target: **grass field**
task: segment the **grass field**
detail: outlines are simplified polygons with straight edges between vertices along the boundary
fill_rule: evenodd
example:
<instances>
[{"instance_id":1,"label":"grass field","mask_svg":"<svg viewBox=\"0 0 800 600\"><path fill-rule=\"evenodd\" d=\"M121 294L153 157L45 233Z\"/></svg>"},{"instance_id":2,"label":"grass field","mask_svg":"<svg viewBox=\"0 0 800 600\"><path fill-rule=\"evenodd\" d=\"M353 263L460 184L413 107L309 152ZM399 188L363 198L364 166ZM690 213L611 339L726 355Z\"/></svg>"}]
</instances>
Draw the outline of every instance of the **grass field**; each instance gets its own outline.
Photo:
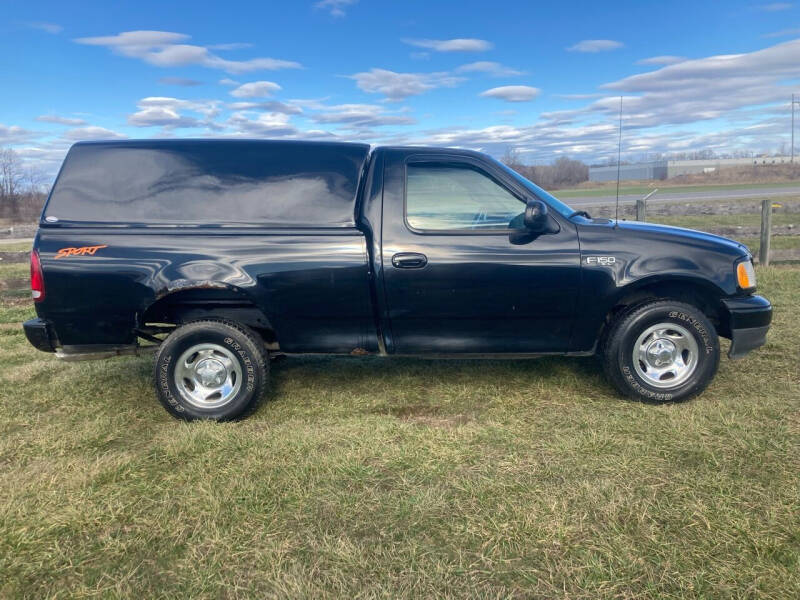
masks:
<instances>
[{"instance_id":1,"label":"grass field","mask_svg":"<svg viewBox=\"0 0 800 600\"><path fill-rule=\"evenodd\" d=\"M0 246L0 252L23 251L27 251L31 249L31 244L28 240L23 242L17 242L5 243Z\"/></svg>"},{"instance_id":2,"label":"grass field","mask_svg":"<svg viewBox=\"0 0 800 600\"><path fill-rule=\"evenodd\" d=\"M620 187L620 195L640 194L644 196L657 188L679 193L707 192L712 191L781 188L800 186L799 182L793 181L756 183L706 184L684 185L666 181L654 181L647 183L637 183L623 182ZM616 181L589 187L581 187L552 190L554 196L564 199L578 197L606 196L616 192Z\"/></svg>"},{"instance_id":3,"label":"grass field","mask_svg":"<svg viewBox=\"0 0 800 600\"><path fill-rule=\"evenodd\" d=\"M648 221L663 224L700 230L713 229L713 227L733 227L738 226L754 228L760 227L760 215L752 214L735 214L731 215L677 215L673 216L657 215L650 217ZM771 239L771 250L800 250L800 214L794 213L774 213L773 218L773 227L795 224L797 233L790 235L773 235ZM760 236L742 235L726 235L746 245L754 256L758 256L760 245Z\"/></svg>"},{"instance_id":4,"label":"grass field","mask_svg":"<svg viewBox=\"0 0 800 600\"><path fill-rule=\"evenodd\" d=\"M620 399L604 381L594 359L546 359L534 361L436 361L365 358L294 358L275 364L269 399L249 421L225 425L177 423L158 405L151 387L150 358L124 358L92 363L65 364L28 346L18 323L34 313L24 290L4 290L0 309L0 597L59 598L88 597L350 597L791 598L800 596L800 379L796 358L800 340L800 267L759 268L760 288L775 304L775 321L768 345L739 363L723 359L717 380L701 398L679 405L651 406ZM0 264L0 281L16 278L16 266Z\"/></svg>"}]
</instances>

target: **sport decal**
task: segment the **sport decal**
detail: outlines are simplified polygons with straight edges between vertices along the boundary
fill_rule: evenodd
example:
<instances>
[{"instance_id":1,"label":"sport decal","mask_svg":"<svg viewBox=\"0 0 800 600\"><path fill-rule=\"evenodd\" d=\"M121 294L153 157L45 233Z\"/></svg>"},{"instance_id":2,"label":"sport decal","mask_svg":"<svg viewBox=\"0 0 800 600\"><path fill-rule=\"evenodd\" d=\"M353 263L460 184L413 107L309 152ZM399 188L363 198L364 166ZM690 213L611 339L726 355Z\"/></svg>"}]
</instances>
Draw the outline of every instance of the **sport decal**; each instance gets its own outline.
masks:
<instances>
[{"instance_id":1,"label":"sport decal","mask_svg":"<svg viewBox=\"0 0 800 600\"><path fill-rule=\"evenodd\" d=\"M94 255L99 249L106 248L108 245L94 245L96 246L72 247L63 248L58 250L54 258L59 259L74 256Z\"/></svg>"}]
</instances>

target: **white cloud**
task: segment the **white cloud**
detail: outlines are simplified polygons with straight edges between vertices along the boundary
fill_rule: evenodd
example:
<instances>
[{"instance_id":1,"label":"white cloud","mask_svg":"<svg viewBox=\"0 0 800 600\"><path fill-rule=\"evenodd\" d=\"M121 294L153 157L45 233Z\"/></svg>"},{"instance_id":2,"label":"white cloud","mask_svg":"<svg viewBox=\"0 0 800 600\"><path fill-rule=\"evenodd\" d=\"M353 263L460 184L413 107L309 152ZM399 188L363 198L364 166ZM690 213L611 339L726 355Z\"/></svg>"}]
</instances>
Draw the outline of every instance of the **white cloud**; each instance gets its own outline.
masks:
<instances>
[{"instance_id":1,"label":"white cloud","mask_svg":"<svg viewBox=\"0 0 800 600\"><path fill-rule=\"evenodd\" d=\"M220 126L213 121L220 113L220 102L215 100L203 101L194 101L168 97L147 97L140 100L136 105L139 110L129 115L127 120L128 124L138 127L162 127L165 131L177 128L196 128L203 127L216 130ZM196 113L202 117L188 116L184 112Z\"/></svg>"},{"instance_id":2,"label":"white cloud","mask_svg":"<svg viewBox=\"0 0 800 600\"><path fill-rule=\"evenodd\" d=\"M747 151L774 151L789 141L787 119L790 89L786 84L800 79L800 39L750 53L697 59L666 66L651 72L628 77L602 86L618 95L605 95L578 109L543 113L538 121L528 126L497 125L483 128L451 127L413 134L395 134L389 141L395 144L429 144L472 148L500 156L510 147L519 149L526 160L543 161L566 155L589 161L598 161L615 154L620 92L624 95L624 125L623 152L635 161L644 153L668 153L710 149L718 152ZM705 132L707 120L713 120L713 133ZM574 99L592 99L594 94L577 94Z\"/></svg>"},{"instance_id":3,"label":"white cloud","mask_svg":"<svg viewBox=\"0 0 800 600\"><path fill-rule=\"evenodd\" d=\"M294 104L275 101L259 102L244 102L234 102L227 105L229 109L237 111L259 111L280 113L289 114L303 114L303 109L299 106Z\"/></svg>"},{"instance_id":4,"label":"white cloud","mask_svg":"<svg viewBox=\"0 0 800 600\"><path fill-rule=\"evenodd\" d=\"M202 126L202 122L195 118L180 115L175 109L166 107L148 107L134 113L128 117L128 124L139 127L151 127L156 126L170 128L185 128L198 127Z\"/></svg>"},{"instance_id":5,"label":"white cloud","mask_svg":"<svg viewBox=\"0 0 800 600\"><path fill-rule=\"evenodd\" d=\"M230 92L231 95L238 98L261 98L269 96L273 93L280 90L281 86L273 82L267 81L257 81L243 84Z\"/></svg>"},{"instance_id":6,"label":"white cloud","mask_svg":"<svg viewBox=\"0 0 800 600\"><path fill-rule=\"evenodd\" d=\"M587 93L583 94L562 94L557 97L569 100L583 100L597 98L605 95L601 93Z\"/></svg>"},{"instance_id":7,"label":"white cloud","mask_svg":"<svg viewBox=\"0 0 800 600\"><path fill-rule=\"evenodd\" d=\"M479 96L495 98L511 102L524 102L533 100L540 95L540 90L534 87L521 85L515 86L502 86L489 89L481 93Z\"/></svg>"},{"instance_id":8,"label":"white cloud","mask_svg":"<svg viewBox=\"0 0 800 600\"><path fill-rule=\"evenodd\" d=\"M208 45L207 48L213 50L233 50L244 49L252 47L254 45L251 43L244 43L238 42L236 43L225 43Z\"/></svg>"},{"instance_id":9,"label":"white cloud","mask_svg":"<svg viewBox=\"0 0 800 600\"><path fill-rule=\"evenodd\" d=\"M757 6L761 11L768 12L777 12L782 11L789 10L793 7L793 3L779 2L775 2Z\"/></svg>"},{"instance_id":10,"label":"white cloud","mask_svg":"<svg viewBox=\"0 0 800 600\"><path fill-rule=\"evenodd\" d=\"M765 34L761 37L768 38L772 38L792 36L800 35L800 28L791 28L789 29L785 29Z\"/></svg>"},{"instance_id":11,"label":"white cloud","mask_svg":"<svg viewBox=\"0 0 800 600\"><path fill-rule=\"evenodd\" d=\"M493 47L493 44L485 40L472 38L458 38L446 40L424 39L403 39L402 41L407 44L418 47L433 50L439 52L477 52L489 50Z\"/></svg>"},{"instance_id":12,"label":"white cloud","mask_svg":"<svg viewBox=\"0 0 800 600\"><path fill-rule=\"evenodd\" d=\"M221 101L215 100L187 100L170 97L147 97L140 100L137 104L138 107L143 108L157 107L170 108L176 110L186 110L198 113L207 118L211 118L215 117L219 114Z\"/></svg>"},{"instance_id":13,"label":"white cloud","mask_svg":"<svg viewBox=\"0 0 800 600\"><path fill-rule=\"evenodd\" d=\"M54 115L43 115L36 117L35 121L71 126L77 126L86 125L86 121L78 118L71 118Z\"/></svg>"},{"instance_id":14,"label":"white cloud","mask_svg":"<svg viewBox=\"0 0 800 600\"><path fill-rule=\"evenodd\" d=\"M16 144L27 142L33 139L36 135L36 133L18 126L7 126L0 123L0 146Z\"/></svg>"},{"instance_id":15,"label":"white cloud","mask_svg":"<svg viewBox=\"0 0 800 600\"><path fill-rule=\"evenodd\" d=\"M157 81L161 84L168 85L172 85L184 87L193 87L197 86L202 85L203 82L196 80L186 78L178 77L162 77Z\"/></svg>"},{"instance_id":16,"label":"white cloud","mask_svg":"<svg viewBox=\"0 0 800 600\"><path fill-rule=\"evenodd\" d=\"M495 77L524 75L524 72L508 67L496 62L488 61L478 61L462 65L456 69L456 72L463 73L483 73Z\"/></svg>"},{"instance_id":17,"label":"white cloud","mask_svg":"<svg viewBox=\"0 0 800 600\"><path fill-rule=\"evenodd\" d=\"M171 32L143 30L125 32L112 36L106 36L79 38L74 41L81 44L105 46L116 50L121 54L128 56L138 56L151 48L165 46L188 40L190 35Z\"/></svg>"},{"instance_id":18,"label":"white cloud","mask_svg":"<svg viewBox=\"0 0 800 600\"><path fill-rule=\"evenodd\" d=\"M314 4L315 8L328 11L331 16L338 18L345 17L345 8L356 4L359 0L321 0Z\"/></svg>"},{"instance_id":19,"label":"white cloud","mask_svg":"<svg viewBox=\"0 0 800 600\"><path fill-rule=\"evenodd\" d=\"M706 58L689 60L649 72L630 76L601 86L605 89L627 94L637 94L624 100L632 125L649 126L683 123L729 116L733 111L746 107L783 101L788 98L791 91L781 84L800 77L800 40L794 40L749 53L712 56ZM589 110L614 113L617 100L602 99L590 106Z\"/></svg>"},{"instance_id":20,"label":"white cloud","mask_svg":"<svg viewBox=\"0 0 800 600\"><path fill-rule=\"evenodd\" d=\"M253 118L241 112L234 112L226 122L226 126L234 130L235 134L240 134L262 137L282 137L293 136L298 133L297 129L289 122L289 116L281 113L261 113L257 117Z\"/></svg>"},{"instance_id":21,"label":"white cloud","mask_svg":"<svg viewBox=\"0 0 800 600\"><path fill-rule=\"evenodd\" d=\"M415 119L405 116L393 114L386 114L384 107L370 104L340 104L342 105L326 106L322 112L312 115L311 118L314 122L324 124L344 124L356 128L362 128L391 125L410 125L416 123Z\"/></svg>"},{"instance_id":22,"label":"white cloud","mask_svg":"<svg viewBox=\"0 0 800 600\"><path fill-rule=\"evenodd\" d=\"M71 144L69 141L59 138L40 143L35 146L23 146L15 149L18 155L29 165L48 176L54 177L63 160L65 155Z\"/></svg>"},{"instance_id":23,"label":"white cloud","mask_svg":"<svg viewBox=\"0 0 800 600\"><path fill-rule=\"evenodd\" d=\"M161 67L169 67L195 65L218 69L232 73L242 73L259 70L273 70L287 68L302 68L298 62L267 58L256 58L240 61L227 60L214 54L206 47L181 43L189 39L188 35L179 33L159 31L128 31L112 36L89 37L76 39L76 43L105 47L122 56L141 59L150 64Z\"/></svg>"},{"instance_id":24,"label":"white cloud","mask_svg":"<svg viewBox=\"0 0 800 600\"><path fill-rule=\"evenodd\" d=\"M76 141L100 140L121 139L126 138L127 136L109 129L97 126L88 126L84 127L72 129L65 132L62 136L65 140Z\"/></svg>"},{"instance_id":25,"label":"white cloud","mask_svg":"<svg viewBox=\"0 0 800 600\"><path fill-rule=\"evenodd\" d=\"M624 45L621 42L613 40L598 39L596 40L583 40L568 48L566 50L587 53L595 53L604 51L608 51L620 48Z\"/></svg>"},{"instance_id":26,"label":"white cloud","mask_svg":"<svg viewBox=\"0 0 800 600\"><path fill-rule=\"evenodd\" d=\"M239 86L241 82L228 78L223 78L218 81L219 85L232 86Z\"/></svg>"},{"instance_id":27,"label":"white cloud","mask_svg":"<svg viewBox=\"0 0 800 600\"><path fill-rule=\"evenodd\" d=\"M43 22L31 22L26 24L32 28L51 34L57 34L64 30L61 25L51 23Z\"/></svg>"},{"instance_id":28,"label":"white cloud","mask_svg":"<svg viewBox=\"0 0 800 600\"><path fill-rule=\"evenodd\" d=\"M355 80L359 89L369 93L379 93L385 95L389 101L398 101L410 96L418 95L429 90L440 87L453 87L464 80L446 73L398 73L384 69L374 68L369 71L354 74L347 77Z\"/></svg>"},{"instance_id":29,"label":"white cloud","mask_svg":"<svg viewBox=\"0 0 800 600\"><path fill-rule=\"evenodd\" d=\"M675 64L687 60L686 57L667 55L662 55L638 60L635 64L642 65L666 65Z\"/></svg>"}]
</instances>

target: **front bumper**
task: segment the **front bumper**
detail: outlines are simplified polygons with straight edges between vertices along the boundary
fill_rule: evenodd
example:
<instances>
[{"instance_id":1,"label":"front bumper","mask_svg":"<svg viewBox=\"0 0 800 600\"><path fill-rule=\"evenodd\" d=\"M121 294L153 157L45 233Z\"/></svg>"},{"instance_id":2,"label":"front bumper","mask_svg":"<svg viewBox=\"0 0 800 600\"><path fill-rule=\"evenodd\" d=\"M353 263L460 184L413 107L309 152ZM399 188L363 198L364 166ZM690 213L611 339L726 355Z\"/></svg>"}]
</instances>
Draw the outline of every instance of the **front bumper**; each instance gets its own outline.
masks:
<instances>
[{"instance_id":1,"label":"front bumper","mask_svg":"<svg viewBox=\"0 0 800 600\"><path fill-rule=\"evenodd\" d=\"M722 302L725 310L724 319L725 329L732 341L728 355L731 358L739 358L751 351L765 344L772 317L772 307L769 301L761 296L754 295L744 297L723 299Z\"/></svg>"},{"instance_id":2,"label":"front bumper","mask_svg":"<svg viewBox=\"0 0 800 600\"><path fill-rule=\"evenodd\" d=\"M51 323L43 319L38 318L34 318L23 323L23 328L28 340L33 346L42 351L51 352L55 352L57 344L57 339Z\"/></svg>"}]
</instances>

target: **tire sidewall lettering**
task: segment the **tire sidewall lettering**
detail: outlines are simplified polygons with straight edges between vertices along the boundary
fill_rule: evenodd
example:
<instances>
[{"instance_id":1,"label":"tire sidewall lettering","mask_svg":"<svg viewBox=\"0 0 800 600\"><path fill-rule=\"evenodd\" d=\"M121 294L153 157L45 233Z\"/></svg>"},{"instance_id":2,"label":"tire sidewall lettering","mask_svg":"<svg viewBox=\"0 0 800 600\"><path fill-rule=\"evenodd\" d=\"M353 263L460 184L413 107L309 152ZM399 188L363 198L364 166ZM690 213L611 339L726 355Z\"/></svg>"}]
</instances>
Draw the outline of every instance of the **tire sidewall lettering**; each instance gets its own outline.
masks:
<instances>
[{"instance_id":1,"label":"tire sidewall lettering","mask_svg":"<svg viewBox=\"0 0 800 600\"><path fill-rule=\"evenodd\" d=\"M681 310L680 304L670 306L664 301L661 306L654 306L649 310L644 306L634 315L625 321L614 351L617 374L615 378L627 393L642 400L656 402L670 402L679 401L695 394L704 388L717 369L719 347L716 331L697 308L687 306L685 310ZM651 386L639 376L634 367L633 345L638 336L648 327L658 322L671 322L684 326L698 343L698 363L694 373L686 381L671 389L659 389Z\"/></svg>"},{"instance_id":2,"label":"tire sidewall lettering","mask_svg":"<svg viewBox=\"0 0 800 600\"><path fill-rule=\"evenodd\" d=\"M710 338L710 334L704 325L692 316L679 311L669 311L668 316L670 318L680 320L694 328L702 340L706 355L713 353L713 347Z\"/></svg>"},{"instance_id":3,"label":"tire sidewall lettering","mask_svg":"<svg viewBox=\"0 0 800 600\"><path fill-rule=\"evenodd\" d=\"M170 385L170 381L171 371L170 367L173 359L172 355L166 355L161 358L158 370L158 381L159 387L166 401L178 412L183 412L184 408L172 392Z\"/></svg>"},{"instance_id":4,"label":"tire sidewall lettering","mask_svg":"<svg viewBox=\"0 0 800 600\"><path fill-rule=\"evenodd\" d=\"M223 341L226 344L240 357L242 364L247 374L247 378L245 387L248 393L252 392L255 388L255 368L253 364L253 361L245 349L231 337L225 337Z\"/></svg>"},{"instance_id":5,"label":"tire sidewall lettering","mask_svg":"<svg viewBox=\"0 0 800 600\"><path fill-rule=\"evenodd\" d=\"M242 388L237 396L223 407L238 412L237 406L249 405L253 400L253 395L259 391L259 360L251 352L245 343L237 341L232 335L226 335L215 328L205 332L198 330L185 335L160 354L156 366L156 386L162 400L169 409L181 415L188 415L189 419L200 418L209 418L208 413L185 405L180 396L173 381L176 357L193 343L197 343L198 339L222 345L230 349L240 364L244 375ZM248 343L255 342L248 339Z\"/></svg>"}]
</instances>

